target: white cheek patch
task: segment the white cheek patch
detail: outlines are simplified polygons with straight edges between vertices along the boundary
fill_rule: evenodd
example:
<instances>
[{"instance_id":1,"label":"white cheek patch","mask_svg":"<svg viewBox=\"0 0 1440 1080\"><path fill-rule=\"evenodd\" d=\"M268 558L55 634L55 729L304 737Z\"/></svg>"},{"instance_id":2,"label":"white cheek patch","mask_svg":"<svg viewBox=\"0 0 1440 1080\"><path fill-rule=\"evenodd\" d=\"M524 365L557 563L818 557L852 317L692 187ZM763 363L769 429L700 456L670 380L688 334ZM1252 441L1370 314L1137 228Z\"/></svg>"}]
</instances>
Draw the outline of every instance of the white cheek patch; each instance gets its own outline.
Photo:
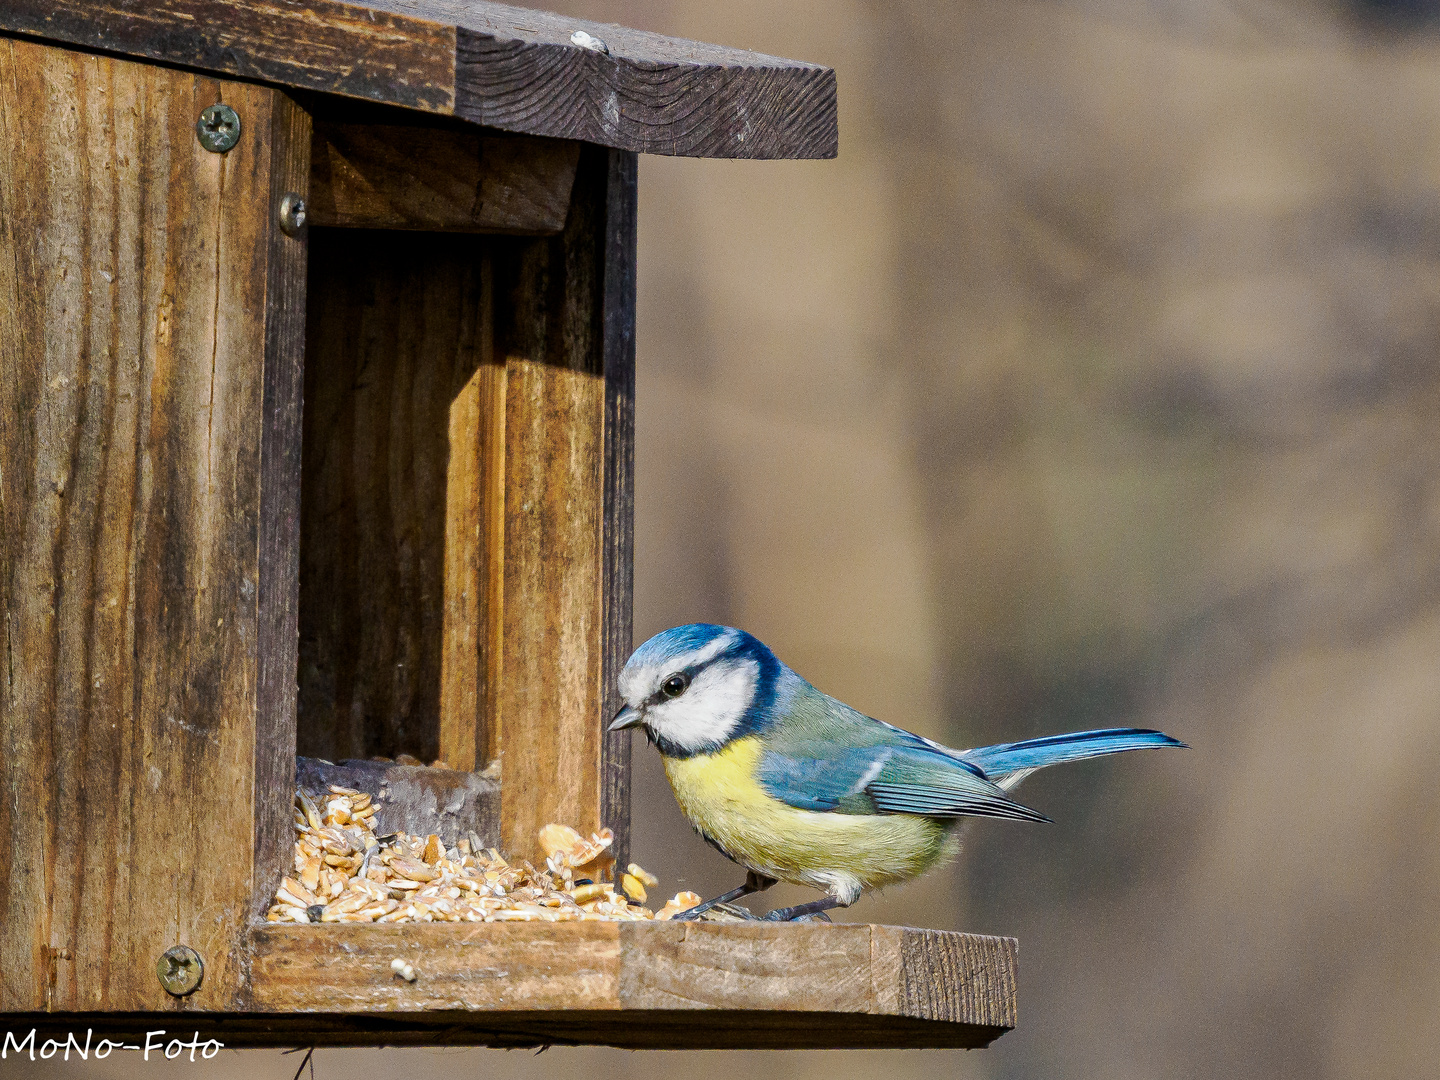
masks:
<instances>
[{"instance_id":1,"label":"white cheek patch","mask_svg":"<svg viewBox=\"0 0 1440 1080\"><path fill-rule=\"evenodd\" d=\"M752 659L715 662L697 674L688 690L680 697L650 707L647 714L648 724L656 734L686 750L722 743L730 737L754 699L759 676L759 664Z\"/></svg>"}]
</instances>

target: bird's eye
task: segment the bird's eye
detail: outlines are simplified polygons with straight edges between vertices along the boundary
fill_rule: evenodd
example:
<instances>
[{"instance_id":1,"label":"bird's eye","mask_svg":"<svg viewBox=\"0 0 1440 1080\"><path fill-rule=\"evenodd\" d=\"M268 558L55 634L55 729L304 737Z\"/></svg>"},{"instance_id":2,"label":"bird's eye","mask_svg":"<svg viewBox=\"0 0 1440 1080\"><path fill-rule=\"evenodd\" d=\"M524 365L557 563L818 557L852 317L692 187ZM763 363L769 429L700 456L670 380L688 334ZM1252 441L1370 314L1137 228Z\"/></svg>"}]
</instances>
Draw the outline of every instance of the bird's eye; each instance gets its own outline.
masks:
<instances>
[{"instance_id":1,"label":"bird's eye","mask_svg":"<svg viewBox=\"0 0 1440 1080\"><path fill-rule=\"evenodd\" d=\"M676 698L683 694L689 687L691 680L689 675L683 672L670 675L661 685L661 692L668 698Z\"/></svg>"}]
</instances>

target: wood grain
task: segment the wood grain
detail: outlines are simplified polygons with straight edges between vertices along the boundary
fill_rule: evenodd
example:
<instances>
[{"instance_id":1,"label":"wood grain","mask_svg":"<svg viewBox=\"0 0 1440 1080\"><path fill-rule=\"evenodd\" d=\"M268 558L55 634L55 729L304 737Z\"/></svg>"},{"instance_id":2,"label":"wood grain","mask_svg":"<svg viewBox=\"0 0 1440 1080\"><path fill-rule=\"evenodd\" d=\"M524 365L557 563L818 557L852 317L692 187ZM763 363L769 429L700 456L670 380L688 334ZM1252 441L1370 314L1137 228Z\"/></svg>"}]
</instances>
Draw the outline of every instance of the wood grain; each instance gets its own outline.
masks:
<instances>
[{"instance_id":1,"label":"wood grain","mask_svg":"<svg viewBox=\"0 0 1440 1080\"><path fill-rule=\"evenodd\" d=\"M264 317L266 337L262 400L260 522L257 598L258 602L256 718L256 790L262 794L255 808L255 881L251 916L260 917L288 865L293 841L288 803L279 794L293 789L295 772L296 708L296 675L298 656L301 448L308 233L292 237L275 226L275 212L287 194L307 199L310 171L310 117L289 98L276 94L271 123L270 230Z\"/></svg>"},{"instance_id":2,"label":"wood grain","mask_svg":"<svg viewBox=\"0 0 1440 1080\"><path fill-rule=\"evenodd\" d=\"M8 0L0 11L0 26L5 30L226 75L263 80L286 86L381 101L415 109L445 113L453 112L455 30L423 16L394 15L366 6L322 0L149 0L142 4L118 0Z\"/></svg>"},{"instance_id":3,"label":"wood grain","mask_svg":"<svg viewBox=\"0 0 1440 1080\"><path fill-rule=\"evenodd\" d=\"M252 930L251 1007L289 1012L330 1011L386 1011L616 1008L620 964L619 923L593 922L578 924L550 924L429 924L344 927L342 935L326 935L327 927L263 925ZM396 956L411 961L420 977L413 984L396 977L389 966Z\"/></svg>"},{"instance_id":4,"label":"wood grain","mask_svg":"<svg viewBox=\"0 0 1440 1080\"><path fill-rule=\"evenodd\" d=\"M462 28L457 31L455 114L487 126L581 140L628 151L673 156L725 158L833 158L839 152L835 76L832 70L762 58L709 64L652 57L650 48L633 57L612 51L610 56L575 49L566 42L526 41ZM595 27L597 32L622 40L616 28ZM652 50L668 56L680 51L668 48Z\"/></svg>"},{"instance_id":5,"label":"wood grain","mask_svg":"<svg viewBox=\"0 0 1440 1080\"><path fill-rule=\"evenodd\" d=\"M626 1007L664 1009L819 1010L860 1013L874 1011L871 928L865 924L801 925L657 923L653 925L625 924L621 930L627 949L620 976L620 995Z\"/></svg>"},{"instance_id":6,"label":"wood grain","mask_svg":"<svg viewBox=\"0 0 1440 1080\"><path fill-rule=\"evenodd\" d=\"M482 255L481 272L479 364L452 400L449 412L449 457L446 475L444 603L439 728L439 756L454 769L483 769L494 754L493 722L494 680L489 630L498 566L504 552L497 542L497 519L503 515L503 419L504 368L493 360L493 273L488 255Z\"/></svg>"},{"instance_id":7,"label":"wood grain","mask_svg":"<svg viewBox=\"0 0 1440 1080\"><path fill-rule=\"evenodd\" d=\"M283 663L287 598L259 568L260 553L284 561L285 500L267 501L264 479L284 477L293 450L293 311L303 303L302 254L286 251L274 232L273 190L305 172L303 125L276 91L13 40L0 41L0 200L3 204L0 474L3 478L4 578L0 584L7 651L0 772L6 857L0 861L0 1007L45 1010L218 1008L229 1002L244 976L235 951L257 887L255 849L276 842L264 803L283 768L257 747L286 730L285 714L257 721L257 703L279 684L262 682L258 642ZM207 966L201 990L178 1004L160 988L154 966L159 953L179 942L196 948ZM247 135L226 155L207 154L193 136L199 110L222 97L246 117Z\"/></svg>"},{"instance_id":8,"label":"wood grain","mask_svg":"<svg viewBox=\"0 0 1440 1080\"><path fill-rule=\"evenodd\" d=\"M537 830L550 821L566 822L586 833L601 827L600 780L602 695L604 408L602 303L605 205L608 174L605 150L587 148L578 167L572 208L563 235L544 242L496 244L496 348L506 367L503 578L499 628L500 674L496 719L502 764L502 835L506 852L538 861Z\"/></svg>"},{"instance_id":9,"label":"wood grain","mask_svg":"<svg viewBox=\"0 0 1440 1080\"><path fill-rule=\"evenodd\" d=\"M965 1020L992 1025L1014 1026L1017 1007L1018 944L1014 939L944 934L936 931L905 929L901 941L901 986L899 1010L907 1015L936 1020Z\"/></svg>"},{"instance_id":10,"label":"wood grain","mask_svg":"<svg viewBox=\"0 0 1440 1080\"><path fill-rule=\"evenodd\" d=\"M251 934L253 984L247 1009L276 1011L349 1045L417 1040L422 1030L432 1042L521 1045L550 1042L597 1042L627 1047L982 1046L1015 1025L1014 998L995 993L995 979L967 985L965 971L926 971L926 956L897 947L911 936L938 932L856 924L790 925L593 923L347 926L262 926ZM1014 959L1013 941L939 932L943 949L982 958L992 974ZM940 977L955 979L933 996L940 1008L908 1012L876 989ZM393 976L389 964L397 955L412 962L418 977L412 984ZM346 1012L377 1022L372 1029L344 1025ZM415 1016L413 1028L384 1026L404 1015Z\"/></svg>"},{"instance_id":11,"label":"wood grain","mask_svg":"<svg viewBox=\"0 0 1440 1080\"><path fill-rule=\"evenodd\" d=\"M835 156L838 146L835 75L828 68L477 0L371 0L365 5L320 0L160 0L142 5L123 0L12 0L0 10L0 29L232 75L456 116L503 130L591 142L624 150L686 156L757 158L822 158ZM577 29L606 41L608 55L576 47L570 39Z\"/></svg>"},{"instance_id":12,"label":"wood grain","mask_svg":"<svg viewBox=\"0 0 1440 1080\"><path fill-rule=\"evenodd\" d=\"M551 234L562 230L568 209L580 144L565 140L487 136L472 128L458 130L428 126L318 121L314 129L310 219L313 225L445 231Z\"/></svg>"},{"instance_id":13,"label":"wood grain","mask_svg":"<svg viewBox=\"0 0 1440 1080\"><path fill-rule=\"evenodd\" d=\"M636 258L638 163L635 153L611 150L607 164L602 312L605 395L602 541L602 588L601 819L615 831L614 851L621 866L628 864L630 848L630 781L632 740L627 734L607 734L604 729L621 705L617 679L633 648L635 348Z\"/></svg>"},{"instance_id":14,"label":"wood grain","mask_svg":"<svg viewBox=\"0 0 1440 1080\"><path fill-rule=\"evenodd\" d=\"M315 228L311 235L300 569L299 753L331 760L408 753L428 762L439 754L444 665L458 665L452 680L478 679L480 634L470 634L471 660L463 658L469 618L482 616L474 590L485 557L473 535L478 505L459 496L472 486L483 433L474 382L488 355L486 239L472 236ZM478 706L454 683L447 712ZM471 565L446 566L447 546Z\"/></svg>"}]
</instances>

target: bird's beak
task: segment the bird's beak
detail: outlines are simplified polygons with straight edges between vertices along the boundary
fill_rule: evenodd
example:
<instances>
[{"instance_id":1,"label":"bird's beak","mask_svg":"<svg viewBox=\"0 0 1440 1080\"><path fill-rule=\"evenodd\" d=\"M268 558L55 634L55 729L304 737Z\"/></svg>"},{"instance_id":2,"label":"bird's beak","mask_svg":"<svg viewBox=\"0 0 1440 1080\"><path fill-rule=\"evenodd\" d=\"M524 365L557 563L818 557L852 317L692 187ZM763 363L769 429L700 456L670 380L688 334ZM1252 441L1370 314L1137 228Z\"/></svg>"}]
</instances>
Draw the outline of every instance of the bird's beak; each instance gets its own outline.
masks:
<instances>
[{"instance_id":1,"label":"bird's beak","mask_svg":"<svg viewBox=\"0 0 1440 1080\"><path fill-rule=\"evenodd\" d=\"M636 727L644 723L644 713L639 709L626 705L618 712L608 728L609 733Z\"/></svg>"}]
</instances>

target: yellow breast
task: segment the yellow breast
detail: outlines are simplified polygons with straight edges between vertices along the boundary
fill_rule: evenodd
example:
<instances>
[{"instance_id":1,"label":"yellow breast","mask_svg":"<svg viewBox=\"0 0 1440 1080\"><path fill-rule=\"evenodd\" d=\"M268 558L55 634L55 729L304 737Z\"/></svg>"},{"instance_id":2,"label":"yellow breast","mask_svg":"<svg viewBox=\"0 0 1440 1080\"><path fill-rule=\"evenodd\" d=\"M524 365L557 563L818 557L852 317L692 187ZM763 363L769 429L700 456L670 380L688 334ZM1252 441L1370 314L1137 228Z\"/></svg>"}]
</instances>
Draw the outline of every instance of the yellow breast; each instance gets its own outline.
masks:
<instances>
[{"instance_id":1,"label":"yellow breast","mask_svg":"<svg viewBox=\"0 0 1440 1080\"><path fill-rule=\"evenodd\" d=\"M756 769L763 748L757 736L736 739L715 754L663 759L667 776L684 814L707 836L741 864L777 879L845 892L886 885L918 875L947 853L949 830L943 822L911 815L851 815L798 809L771 797L756 781Z\"/></svg>"}]
</instances>

